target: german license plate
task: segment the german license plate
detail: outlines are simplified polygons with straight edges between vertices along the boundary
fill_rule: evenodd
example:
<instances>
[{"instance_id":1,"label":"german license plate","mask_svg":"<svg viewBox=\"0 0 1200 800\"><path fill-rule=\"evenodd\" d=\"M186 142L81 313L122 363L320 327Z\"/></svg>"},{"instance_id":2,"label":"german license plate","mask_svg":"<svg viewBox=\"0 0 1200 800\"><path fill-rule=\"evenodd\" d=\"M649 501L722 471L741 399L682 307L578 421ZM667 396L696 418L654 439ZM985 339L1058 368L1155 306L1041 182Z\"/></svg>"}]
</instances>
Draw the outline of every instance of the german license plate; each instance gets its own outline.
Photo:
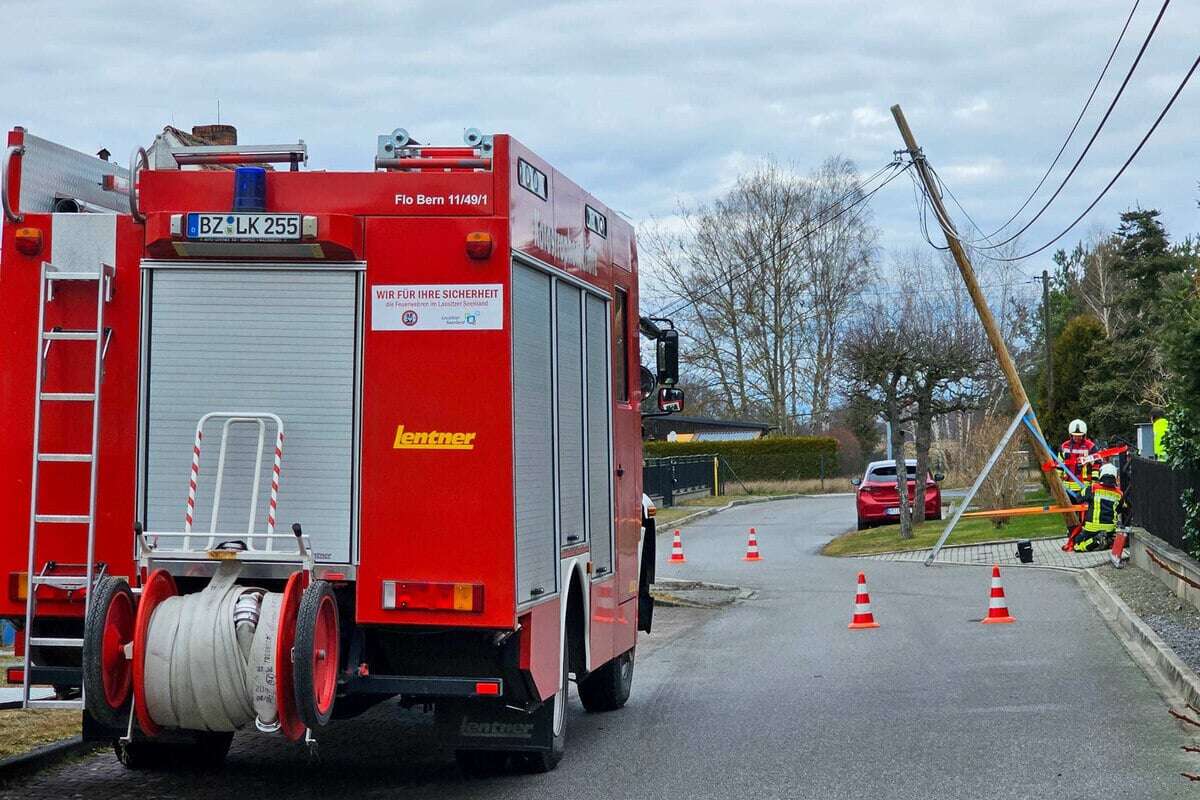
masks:
<instances>
[{"instance_id":1,"label":"german license plate","mask_svg":"<svg viewBox=\"0 0 1200 800\"><path fill-rule=\"evenodd\" d=\"M186 235L188 239L226 241L291 241L301 239L301 214L227 213L216 213L194 212L187 214Z\"/></svg>"},{"instance_id":2,"label":"german license plate","mask_svg":"<svg viewBox=\"0 0 1200 800\"><path fill-rule=\"evenodd\" d=\"M899 515L901 509L897 508L887 508L885 512L889 515Z\"/></svg>"}]
</instances>

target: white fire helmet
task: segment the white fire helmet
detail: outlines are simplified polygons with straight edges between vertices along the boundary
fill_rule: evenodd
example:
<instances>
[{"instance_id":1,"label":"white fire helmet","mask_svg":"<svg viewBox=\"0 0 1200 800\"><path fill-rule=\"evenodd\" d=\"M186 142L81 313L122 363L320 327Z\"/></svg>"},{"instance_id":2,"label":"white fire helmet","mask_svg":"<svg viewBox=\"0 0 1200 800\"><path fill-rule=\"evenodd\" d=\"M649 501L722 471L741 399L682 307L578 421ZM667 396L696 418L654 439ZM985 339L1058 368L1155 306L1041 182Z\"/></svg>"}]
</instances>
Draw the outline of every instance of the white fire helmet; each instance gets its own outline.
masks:
<instances>
[{"instance_id":1,"label":"white fire helmet","mask_svg":"<svg viewBox=\"0 0 1200 800\"><path fill-rule=\"evenodd\" d=\"M1075 419L1070 422L1068 430L1070 435L1087 435L1087 425L1082 419Z\"/></svg>"},{"instance_id":2,"label":"white fire helmet","mask_svg":"<svg viewBox=\"0 0 1200 800\"><path fill-rule=\"evenodd\" d=\"M1118 475L1118 470L1115 464L1104 464L1101 468L1099 472L1101 479L1109 477L1116 479Z\"/></svg>"}]
</instances>

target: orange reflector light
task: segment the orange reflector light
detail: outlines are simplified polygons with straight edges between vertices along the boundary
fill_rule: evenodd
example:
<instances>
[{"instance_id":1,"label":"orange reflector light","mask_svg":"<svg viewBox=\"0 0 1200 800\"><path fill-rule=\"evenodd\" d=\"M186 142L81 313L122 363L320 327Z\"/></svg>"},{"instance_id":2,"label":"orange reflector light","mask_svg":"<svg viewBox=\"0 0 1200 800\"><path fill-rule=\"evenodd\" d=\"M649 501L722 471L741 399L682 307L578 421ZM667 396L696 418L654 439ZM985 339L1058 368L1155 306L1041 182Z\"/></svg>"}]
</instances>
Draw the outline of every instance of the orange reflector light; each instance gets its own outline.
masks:
<instances>
[{"instance_id":1,"label":"orange reflector light","mask_svg":"<svg viewBox=\"0 0 1200 800\"><path fill-rule=\"evenodd\" d=\"M487 681L483 682L477 682L475 685L475 695L489 695L496 696L500 694L500 685L498 682Z\"/></svg>"},{"instance_id":2,"label":"orange reflector light","mask_svg":"<svg viewBox=\"0 0 1200 800\"><path fill-rule=\"evenodd\" d=\"M11 684L19 685L23 684L24 675L24 671L23 667L11 667L6 669L6 683Z\"/></svg>"},{"instance_id":3,"label":"orange reflector light","mask_svg":"<svg viewBox=\"0 0 1200 800\"><path fill-rule=\"evenodd\" d=\"M23 227L15 229L14 240L17 251L22 254L28 256L36 256L41 251L43 240L43 235L41 229L30 227Z\"/></svg>"},{"instance_id":4,"label":"orange reflector light","mask_svg":"<svg viewBox=\"0 0 1200 800\"><path fill-rule=\"evenodd\" d=\"M384 609L415 610L434 610L480 612L483 607L483 588L482 584L462 583L440 583L383 581L382 604Z\"/></svg>"},{"instance_id":5,"label":"orange reflector light","mask_svg":"<svg viewBox=\"0 0 1200 800\"><path fill-rule=\"evenodd\" d=\"M28 588L28 575L24 572L14 572L9 574L9 595L10 599L23 601L27 598Z\"/></svg>"},{"instance_id":6,"label":"orange reflector light","mask_svg":"<svg viewBox=\"0 0 1200 800\"><path fill-rule=\"evenodd\" d=\"M467 235L466 242L466 252L469 258L476 260L482 260L490 257L492 250L492 239L490 233L486 232L472 232Z\"/></svg>"}]
</instances>

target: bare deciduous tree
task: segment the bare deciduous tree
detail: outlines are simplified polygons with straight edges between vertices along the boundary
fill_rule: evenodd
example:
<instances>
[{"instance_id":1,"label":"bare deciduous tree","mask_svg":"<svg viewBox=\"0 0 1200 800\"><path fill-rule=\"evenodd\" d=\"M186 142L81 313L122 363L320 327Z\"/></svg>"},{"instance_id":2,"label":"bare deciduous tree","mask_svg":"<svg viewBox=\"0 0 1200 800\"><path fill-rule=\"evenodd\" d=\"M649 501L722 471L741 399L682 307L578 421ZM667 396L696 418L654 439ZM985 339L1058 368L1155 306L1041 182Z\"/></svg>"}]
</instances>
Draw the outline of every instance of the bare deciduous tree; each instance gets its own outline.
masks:
<instances>
[{"instance_id":1,"label":"bare deciduous tree","mask_svg":"<svg viewBox=\"0 0 1200 800\"><path fill-rule=\"evenodd\" d=\"M864 206L853 206L862 197L853 162L834 157L806 179L769 163L740 178L729 192L710 204L681 208L677 225L649 224L640 234L641 247L654 272L654 291L668 308L678 308L679 326L687 340L682 355L689 374L723 399L728 414L764 417L784 433L796 432L804 419L820 430L828 427L839 332L869 275L876 235Z\"/></svg>"}]
</instances>

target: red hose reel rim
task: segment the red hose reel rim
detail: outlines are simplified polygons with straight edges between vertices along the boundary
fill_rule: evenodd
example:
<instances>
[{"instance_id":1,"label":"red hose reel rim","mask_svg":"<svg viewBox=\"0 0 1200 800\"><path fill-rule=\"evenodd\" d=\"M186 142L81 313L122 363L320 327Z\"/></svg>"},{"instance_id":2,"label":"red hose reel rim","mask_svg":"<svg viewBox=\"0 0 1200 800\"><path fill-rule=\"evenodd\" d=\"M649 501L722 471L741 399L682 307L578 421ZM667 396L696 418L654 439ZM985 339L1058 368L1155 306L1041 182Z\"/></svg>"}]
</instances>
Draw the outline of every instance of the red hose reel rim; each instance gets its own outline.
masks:
<instances>
[{"instance_id":1,"label":"red hose reel rim","mask_svg":"<svg viewBox=\"0 0 1200 800\"><path fill-rule=\"evenodd\" d=\"M125 656L125 645L134 638L136 613L131 594L126 591L114 592L105 616L102 631L101 659L104 697L109 708L119 709L129 700L133 673L133 663Z\"/></svg>"},{"instance_id":2,"label":"red hose reel rim","mask_svg":"<svg viewBox=\"0 0 1200 800\"><path fill-rule=\"evenodd\" d=\"M148 712L145 689L145 664L146 642L153 612L161 602L178 594L177 588L172 577L166 570L158 569L150 573L143 588L137 610L133 641L133 660L132 677L135 713L139 727L148 736L157 736L161 731L161 727L154 722ZM106 647L108 635L107 629L105 635Z\"/></svg>"},{"instance_id":3,"label":"red hose reel rim","mask_svg":"<svg viewBox=\"0 0 1200 800\"><path fill-rule=\"evenodd\" d=\"M339 646L338 617L334 597L326 595L322 600L318 608L313 640L313 673L314 703L319 714L323 716L329 714L336 697Z\"/></svg>"},{"instance_id":4,"label":"red hose reel rim","mask_svg":"<svg viewBox=\"0 0 1200 800\"><path fill-rule=\"evenodd\" d=\"M290 576L285 588L278 623L278 634L276 638L275 660L276 668L275 673L276 703L280 729L287 739L297 741L305 736L306 726L299 716L295 701L292 666L292 655L295 639L296 621L302 594L306 587L307 581L303 572L296 572Z\"/></svg>"}]
</instances>

